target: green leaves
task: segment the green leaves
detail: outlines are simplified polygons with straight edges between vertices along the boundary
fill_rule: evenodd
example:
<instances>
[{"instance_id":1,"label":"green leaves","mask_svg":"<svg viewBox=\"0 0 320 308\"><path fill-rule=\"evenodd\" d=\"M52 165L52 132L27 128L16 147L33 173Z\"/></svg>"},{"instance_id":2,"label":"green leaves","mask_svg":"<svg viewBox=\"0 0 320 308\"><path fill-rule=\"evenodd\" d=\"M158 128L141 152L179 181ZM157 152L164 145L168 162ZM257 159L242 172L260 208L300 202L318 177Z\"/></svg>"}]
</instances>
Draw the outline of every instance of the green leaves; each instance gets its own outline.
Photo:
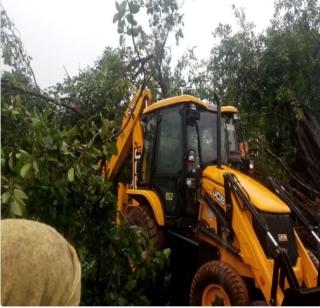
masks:
<instances>
[{"instance_id":1,"label":"green leaves","mask_svg":"<svg viewBox=\"0 0 320 308\"><path fill-rule=\"evenodd\" d=\"M114 16L113 19L113 23L114 23L121 20L123 16L124 16L126 12L126 9L127 1L125 0L123 1L119 4L118 2L114 2L116 3L117 12Z\"/></svg>"},{"instance_id":2,"label":"green leaves","mask_svg":"<svg viewBox=\"0 0 320 308\"><path fill-rule=\"evenodd\" d=\"M14 172L19 175L23 178L29 178L33 175L37 175L39 172L39 166L37 160L30 154L24 150L20 149L18 153L15 155L16 159L15 161L13 153L9 154L8 164L10 169Z\"/></svg>"},{"instance_id":3,"label":"green leaves","mask_svg":"<svg viewBox=\"0 0 320 308\"><path fill-rule=\"evenodd\" d=\"M9 202L10 198L11 197L10 192L5 192L1 195L1 199L3 204L7 204Z\"/></svg>"},{"instance_id":4,"label":"green leaves","mask_svg":"<svg viewBox=\"0 0 320 308\"><path fill-rule=\"evenodd\" d=\"M113 23L117 22L120 18L119 19L119 15L117 12L113 17Z\"/></svg>"},{"instance_id":5,"label":"green leaves","mask_svg":"<svg viewBox=\"0 0 320 308\"><path fill-rule=\"evenodd\" d=\"M1 170L5 165L6 161L4 153L3 148L1 148Z\"/></svg>"},{"instance_id":6,"label":"green leaves","mask_svg":"<svg viewBox=\"0 0 320 308\"><path fill-rule=\"evenodd\" d=\"M31 58L26 52L23 47L22 42L20 38L17 34L18 32L3 7L1 9L1 44L2 56L6 65L10 66L13 70L17 70L21 73L26 77L32 77L33 72L30 63Z\"/></svg>"},{"instance_id":7,"label":"green leaves","mask_svg":"<svg viewBox=\"0 0 320 308\"><path fill-rule=\"evenodd\" d=\"M119 4L116 2L116 6L118 11L121 15L120 14L120 18L124 15L126 10L127 2L128 1L124 0Z\"/></svg>"},{"instance_id":8,"label":"green leaves","mask_svg":"<svg viewBox=\"0 0 320 308\"><path fill-rule=\"evenodd\" d=\"M39 172L39 166L37 161L35 160L33 160L32 164L35 175L37 175Z\"/></svg>"},{"instance_id":9,"label":"green leaves","mask_svg":"<svg viewBox=\"0 0 320 308\"><path fill-rule=\"evenodd\" d=\"M179 40L183 38L184 37L183 34L182 30L180 28L175 34L176 43L178 44Z\"/></svg>"},{"instance_id":10,"label":"green leaves","mask_svg":"<svg viewBox=\"0 0 320 308\"><path fill-rule=\"evenodd\" d=\"M124 1L120 3L120 4L116 2L117 13L114 15L113 19L113 23L118 22L118 33L121 34L126 33L127 35L135 37L139 35L139 32L137 27L136 27L138 24L134 17L134 14L138 14L140 7L135 1L129 1L128 4L128 9L127 6L127 1Z\"/></svg>"},{"instance_id":11,"label":"green leaves","mask_svg":"<svg viewBox=\"0 0 320 308\"><path fill-rule=\"evenodd\" d=\"M129 10L131 14L137 14L139 12L140 8L139 4L135 3L134 1L130 1L129 3L128 1L129 6Z\"/></svg>"},{"instance_id":12,"label":"green leaves","mask_svg":"<svg viewBox=\"0 0 320 308\"><path fill-rule=\"evenodd\" d=\"M11 216L23 216L25 212L25 208L26 204L25 204L24 200L28 199L28 197L25 193L21 188L21 187L17 185L13 185L13 189L11 190L5 191L1 196L1 200L3 205L9 205L9 210L11 214ZM6 186L4 186L8 188L10 187Z\"/></svg>"},{"instance_id":13,"label":"green leaves","mask_svg":"<svg viewBox=\"0 0 320 308\"><path fill-rule=\"evenodd\" d=\"M27 196L21 189L15 188L13 191L13 198L11 203L10 204L10 210L13 215L19 216L23 216L25 211L25 207L26 205L24 201L24 200L29 198Z\"/></svg>"},{"instance_id":14,"label":"green leaves","mask_svg":"<svg viewBox=\"0 0 320 308\"><path fill-rule=\"evenodd\" d=\"M163 250L163 254L168 258L169 257L171 253L171 249L169 248L167 248Z\"/></svg>"},{"instance_id":15,"label":"green leaves","mask_svg":"<svg viewBox=\"0 0 320 308\"><path fill-rule=\"evenodd\" d=\"M132 14L128 14L127 13L126 18L128 22L129 23L133 26L136 26L137 24L137 23ZM131 35L130 33L129 35Z\"/></svg>"},{"instance_id":16,"label":"green leaves","mask_svg":"<svg viewBox=\"0 0 320 308\"><path fill-rule=\"evenodd\" d=\"M319 157L316 142L312 141L309 150L304 151L307 147L309 133L303 133L303 139L299 140L299 126L307 110L311 111L320 119L320 62L319 58L320 24L320 8L319 1L307 1L308 5L301 1L291 0L277 1L275 15L267 31L259 35L255 34L252 23L246 20L243 11L235 9L235 14L241 29L232 32L229 25L220 25L213 35L221 40L211 51L211 57L204 70L209 81L205 87L220 92L224 101L240 106L242 124L245 130L246 139L251 142L250 147L269 148L300 174L304 176L306 182L317 183L318 177L313 167L317 162L311 163L311 167L307 167L312 161L311 157ZM270 164L269 159L260 154L259 161L264 169L275 175L282 174L281 169ZM199 88L194 82L193 87ZM309 123L315 122L308 118Z\"/></svg>"},{"instance_id":17,"label":"green leaves","mask_svg":"<svg viewBox=\"0 0 320 308\"><path fill-rule=\"evenodd\" d=\"M20 200L28 199L27 195L23 192L24 191L18 188L15 188L13 192L14 196L17 198L22 199Z\"/></svg>"},{"instance_id":18,"label":"green leaves","mask_svg":"<svg viewBox=\"0 0 320 308\"><path fill-rule=\"evenodd\" d=\"M25 208L25 204L24 203L21 199L17 198L13 200L10 205L10 211L13 216L23 216Z\"/></svg>"},{"instance_id":19,"label":"green leaves","mask_svg":"<svg viewBox=\"0 0 320 308\"><path fill-rule=\"evenodd\" d=\"M69 182L73 182L74 181L74 177L75 173L74 168L70 168L68 171L67 177L68 175L68 180Z\"/></svg>"},{"instance_id":20,"label":"green leaves","mask_svg":"<svg viewBox=\"0 0 320 308\"><path fill-rule=\"evenodd\" d=\"M20 175L24 178L26 178L29 174L32 168L32 164L30 163L31 162L27 163L22 167L20 171Z\"/></svg>"},{"instance_id":21,"label":"green leaves","mask_svg":"<svg viewBox=\"0 0 320 308\"><path fill-rule=\"evenodd\" d=\"M129 28L127 31L127 34L131 36L136 37L140 34L139 33L138 29L133 29Z\"/></svg>"},{"instance_id":22,"label":"green leaves","mask_svg":"<svg viewBox=\"0 0 320 308\"><path fill-rule=\"evenodd\" d=\"M174 36L177 44L183 36L182 28L183 24L183 15L180 11L178 0L146 0L142 1L136 0L127 0L126 2L116 3L117 13L114 15L113 22L117 22L117 30L119 34L119 42L121 47L126 47L126 37L129 37L133 45L133 53L131 47L127 50L130 55L130 62L136 63L130 72L138 84L150 76L150 83L157 93L157 97L162 98L168 96L169 88L172 93L174 78L170 65L171 57L170 53L166 47L166 43L170 36ZM146 63L144 59L149 59ZM148 26L145 25L147 20ZM143 65L144 69L140 69Z\"/></svg>"}]
</instances>

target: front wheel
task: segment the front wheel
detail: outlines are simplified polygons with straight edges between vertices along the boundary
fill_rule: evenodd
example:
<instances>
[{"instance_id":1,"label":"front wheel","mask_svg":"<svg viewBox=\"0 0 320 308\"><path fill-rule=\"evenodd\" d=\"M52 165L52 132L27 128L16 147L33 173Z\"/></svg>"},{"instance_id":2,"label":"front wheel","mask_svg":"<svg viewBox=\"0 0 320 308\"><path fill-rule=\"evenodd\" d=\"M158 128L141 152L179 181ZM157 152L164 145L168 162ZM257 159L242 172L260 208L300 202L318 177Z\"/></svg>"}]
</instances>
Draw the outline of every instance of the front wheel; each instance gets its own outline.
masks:
<instances>
[{"instance_id":1,"label":"front wheel","mask_svg":"<svg viewBox=\"0 0 320 308\"><path fill-rule=\"evenodd\" d=\"M249 306L249 295L248 290L244 281L236 271L227 264L219 261L212 261L206 263L199 268L193 279L190 292L190 304L193 306L229 306L233 305L240 306Z\"/></svg>"},{"instance_id":2,"label":"front wheel","mask_svg":"<svg viewBox=\"0 0 320 308\"><path fill-rule=\"evenodd\" d=\"M145 204L129 208L128 216L128 220L132 223L138 226L143 228L147 234L149 240L151 245L156 250L162 250L164 243L164 236L163 231L160 226L156 222L153 213L149 206Z\"/></svg>"}]
</instances>

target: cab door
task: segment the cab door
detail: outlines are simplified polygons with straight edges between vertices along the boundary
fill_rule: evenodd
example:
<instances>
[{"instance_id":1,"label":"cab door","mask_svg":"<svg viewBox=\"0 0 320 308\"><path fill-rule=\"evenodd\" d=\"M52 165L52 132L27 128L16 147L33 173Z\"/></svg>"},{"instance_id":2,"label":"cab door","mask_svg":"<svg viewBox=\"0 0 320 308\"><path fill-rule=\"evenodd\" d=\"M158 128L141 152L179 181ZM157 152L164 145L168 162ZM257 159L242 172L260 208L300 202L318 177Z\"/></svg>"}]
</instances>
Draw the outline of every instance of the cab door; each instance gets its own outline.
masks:
<instances>
[{"instance_id":1,"label":"cab door","mask_svg":"<svg viewBox=\"0 0 320 308\"><path fill-rule=\"evenodd\" d=\"M179 106L174 106L160 111L158 117L158 123L157 138L155 150L155 157L152 180L152 186L156 189L164 204L165 215L169 218L170 216L174 217L179 216L182 208L183 199L182 196L182 181L184 162L183 126L182 115L180 111L181 107Z\"/></svg>"}]
</instances>

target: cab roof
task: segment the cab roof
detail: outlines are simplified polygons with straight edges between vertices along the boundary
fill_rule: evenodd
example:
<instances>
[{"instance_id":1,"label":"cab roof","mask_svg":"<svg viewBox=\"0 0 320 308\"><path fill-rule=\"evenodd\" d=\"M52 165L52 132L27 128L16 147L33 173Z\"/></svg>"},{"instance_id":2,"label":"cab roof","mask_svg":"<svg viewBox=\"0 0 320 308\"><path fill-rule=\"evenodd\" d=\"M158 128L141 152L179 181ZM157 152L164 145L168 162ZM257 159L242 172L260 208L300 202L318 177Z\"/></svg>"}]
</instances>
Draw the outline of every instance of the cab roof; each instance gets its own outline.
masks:
<instances>
[{"instance_id":1,"label":"cab roof","mask_svg":"<svg viewBox=\"0 0 320 308\"><path fill-rule=\"evenodd\" d=\"M175 105L188 102L189 103L193 103L211 111L216 111L216 105L210 102L201 100L191 95L179 95L181 96L176 96L164 99L157 102L153 103L145 108L143 113L145 114L156 110ZM221 106L222 112L233 113L238 113L238 109L236 107L232 106Z\"/></svg>"}]
</instances>

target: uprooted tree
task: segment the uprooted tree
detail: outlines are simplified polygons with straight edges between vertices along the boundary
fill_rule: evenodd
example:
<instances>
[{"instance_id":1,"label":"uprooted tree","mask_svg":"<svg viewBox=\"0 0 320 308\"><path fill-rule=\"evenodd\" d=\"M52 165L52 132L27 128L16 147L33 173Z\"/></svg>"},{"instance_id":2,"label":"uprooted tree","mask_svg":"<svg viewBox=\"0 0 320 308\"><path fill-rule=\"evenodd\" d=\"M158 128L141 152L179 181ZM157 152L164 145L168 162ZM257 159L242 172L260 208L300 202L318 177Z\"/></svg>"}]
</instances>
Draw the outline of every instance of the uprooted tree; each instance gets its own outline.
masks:
<instances>
[{"instance_id":1,"label":"uprooted tree","mask_svg":"<svg viewBox=\"0 0 320 308\"><path fill-rule=\"evenodd\" d=\"M268 175L278 176L289 191L293 200L313 225L318 226L320 176L319 170L320 154L320 128L319 124L320 114L320 9L318 1L307 1L293 0L291 1L277 1L275 7L275 14L271 23L265 34L258 35L253 32L254 25L246 20L244 11L235 9L235 14L241 29L233 35L229 25L220 25L214 34L220 38L220 44L214 47L211 52L211 57L207 64L206 81L221 94L225 101L234 102L240 108L243 125L251 145L260 149L257 159L258 167L265 180Z\"/></svg>"}]
</instances>

